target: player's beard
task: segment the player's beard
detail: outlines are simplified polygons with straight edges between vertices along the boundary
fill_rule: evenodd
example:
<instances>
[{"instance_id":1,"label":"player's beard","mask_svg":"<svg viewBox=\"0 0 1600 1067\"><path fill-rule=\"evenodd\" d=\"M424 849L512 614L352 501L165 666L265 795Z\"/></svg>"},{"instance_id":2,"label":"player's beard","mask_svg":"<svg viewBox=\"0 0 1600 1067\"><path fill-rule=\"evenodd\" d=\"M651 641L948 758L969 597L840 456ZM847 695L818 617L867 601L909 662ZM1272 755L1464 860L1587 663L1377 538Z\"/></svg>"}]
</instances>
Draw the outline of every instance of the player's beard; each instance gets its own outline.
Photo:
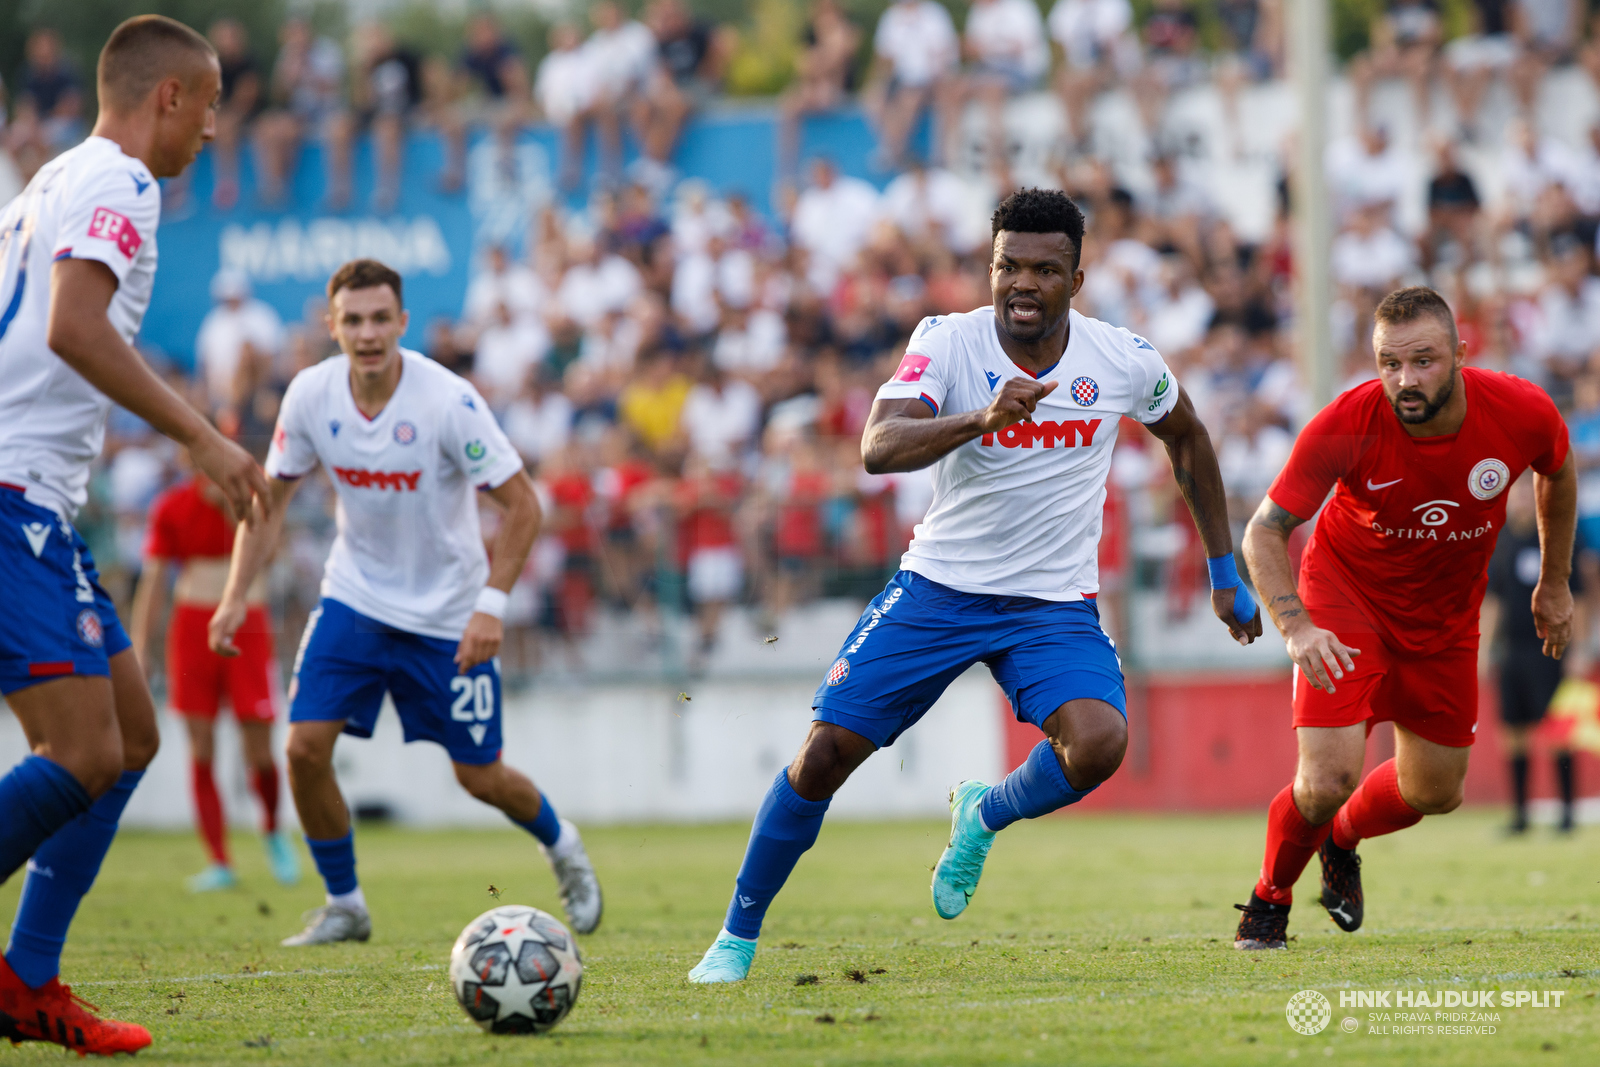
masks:
<instances>
[{"instance_id":1,"label":"player's beard","mask_svg":"<svg viewBox=\"0 0 1600 1067\"><path fill-rule=\"evenodd\" d=\"M1419 425L1429 423L1449 401L1453 395L1459 375L1459 369L1452 369L1451 376L1434 397L1430 398L1417 389L1403 390L1392 399L1391 403L1397 417L1404 423L1411 425ZM1403 413L1400 406L1403 401L1416 401L1421 400L1424 405L1421 412L1409 416Z\"/></svg>"}]
</instances>

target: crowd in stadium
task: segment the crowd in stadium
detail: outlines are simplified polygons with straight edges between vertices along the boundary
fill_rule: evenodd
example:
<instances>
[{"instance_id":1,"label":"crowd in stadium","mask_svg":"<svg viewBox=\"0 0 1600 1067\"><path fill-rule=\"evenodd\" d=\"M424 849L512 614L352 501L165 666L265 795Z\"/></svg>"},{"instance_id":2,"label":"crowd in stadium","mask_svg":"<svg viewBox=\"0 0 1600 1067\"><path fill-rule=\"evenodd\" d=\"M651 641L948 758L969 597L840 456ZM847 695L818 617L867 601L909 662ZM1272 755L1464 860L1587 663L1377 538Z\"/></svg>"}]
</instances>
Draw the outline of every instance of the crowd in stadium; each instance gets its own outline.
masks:
<instances>
[{"instance_id":1,"label":"crowd in stadium","mask_svg":"<svg viewBox=\"0 0 1600 1067\"><path fill-rule=\"evenodd\" d=\"M961 110L998 115L1013 97L1054 91L1068 116L1052 172L1090 216L1077 309L1143 334L1165 355L1217 440L1236 524L1243 524L1282 465L1308 405L1293 359L1288 145L1283 146L1276 220L1265 240L1243 241L1163 126L1172 100L1200 85L1228 95L1284 75L1284 5L1278 0L1215 0L1206 26L1189 0L1156 0L1140 22L1129 0L975 0L961 25L935 0L895 0L874 27L858 25L836 0L812 3L792 81L778 99L778 171L791 183L776 219L691 181L674 185L673 152L688 117L718 99L736 33L698 18L679 0L652 0L636 21L610 0L599 0L583 24L557 24L538 63L521 54L490 12L472 15L459 56L427 55L370 21L341 43L289 19L270 71L258 65L241 25L224 19L208 31L224 61L213 198L224 209L239 199L241 161L258 168L253 186L267 201L281 196L302 142L322 141L332 207L349 200L351 138L370 132L381 160L374 202L394 198L407 130L433 127L448 145L442 185L458 188L469 136L511 139L537 121L566 131L558 179L570 188L584 178L570 147L594 127L602 160L584 213L546 208L521 254L487 248L458 318L418 324L427 354L476 381L538 480L547 524L513 604L507 667L583 666L581 641L603 612L625 609L653 641L663 612L688 611L697 619L691 666L715 645L725 608L742 603L775 635L791 606L826 593L870 596L893 569L932 492L925 475L866 475L857 442L876 387L890 375L920 317L987 304L987 223L954 170ZM1392 0L1345 69L1358 117L1326 157L1336 227L1334 336L1344 385L1372 377L1371 310L1397 284L1431 283L1452 301L1472 362L1536 380L1567 413L1587 474L1581 527L1600 526L1600 288L1595 252L1600 203L1600 111L1586 142L1547 132L1552 78L1600 100L1600 24L1578 0L1475 0L1471 26L1449 25L1435 0ZM225 428L264 443L288 378L331 352L317 307L290 323L252 296L247 278L218 274L187 389ZM1177 618L1206 586L1197 537L1149 435L1127 426L1113 478L1101 580L1109 592L1154 580ZM95 508L80 519L106 572L132 575L140 562L143 509L181 463L162 440L115 416ZM23 177L84 134L85 87L48 29L32 35L2 144ZM797 154L801 121L858 100L876 130L886 189ZM276 581L292 612L310 610L331 521L328 493L302 492ZM1106 93L1131 97L1151 145L1149 188L1133 193L1085 118ZM1408 83L1420 139L1407 144L1370 103L1376 85ZM990 117L983 181L1002 193L1012 184L1000 120ZM1419 226L1398 209L1424 185L1426 209ZM934 130L920 159L913 134L926 113ZM623 167L625 136L640 152Z\"/></svg>"}]
</instances>

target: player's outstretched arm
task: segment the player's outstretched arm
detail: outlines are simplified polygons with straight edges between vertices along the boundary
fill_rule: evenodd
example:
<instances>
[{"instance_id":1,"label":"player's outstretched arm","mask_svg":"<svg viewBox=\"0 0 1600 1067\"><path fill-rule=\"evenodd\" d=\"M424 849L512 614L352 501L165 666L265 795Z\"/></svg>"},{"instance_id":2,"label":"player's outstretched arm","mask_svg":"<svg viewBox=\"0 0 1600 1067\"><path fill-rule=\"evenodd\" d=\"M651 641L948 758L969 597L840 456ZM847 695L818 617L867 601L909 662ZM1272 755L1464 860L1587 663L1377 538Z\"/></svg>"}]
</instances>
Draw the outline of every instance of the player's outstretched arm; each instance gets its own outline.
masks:
<instances>
[{"instance_id":1,"label":"player's outstretched arm","mask_svg":"<svg viewBox=\"0 0 1600 1067\"><path fill-rule=\"evenodd\" d=\"M1287 542L1290 532L1305 521L1274 502L1270 496L1265 498L1247 526L1242 547L1249 571L1257 590L1284 639L1290 657L1313 686L1331 693L1335 691L1334 680L1343 678L1343 672L1354 669L1353 657L1361 650L1345 646L1332 632L1316 627L1296 590L1289 559Z\"/></svg>"},{"instance_id":2,"label":"player's outstretched arm","mask_svg":"<svg viewBox=\"0 0 1600 1067\"><path fill-rule=\"evenodd\" d=\"M1171 411L1148 429L1165 445L1176 481L1198 529L1209 561L1222 561L1231 578L1231 584L1218 576L1217 564L1213 564L1213 611L1228 627L1231 635L1242 645L1247 645L1262 634L1261 612L1241 587L1233 563L1233 546L1223 479L1209 435L1186 391L1179 396Z\"/></svg>"},{"instance_id":3,"label":"player's outstretched arm","mask_svg":"<svg viewBox=\"0 0 1600 1067\"><path fill-rule=\"evenodd\" d=\"M914 471L929 466L958 447L985 434L996 432L1021 421L1029 421L1040 399L1052 392L1060 382L1041 383L1031 378L1017 377L1006 382L985 409L946 416L936 416L931 407L920 398L879 400L874 403L862 438L862 460L867 473L880 474Z\"/></svg>"},{"instance_id":4,"label":"player's outstretched arm","mask_svg":"<svg viewBox=\"0 0 1600 1067\"><path fill-rule=\"evenodd\" d=\"M268 484L260 469L246 451L225 438L150 369L147 363L126 343L109 320L107 310L119 284L113 271L97 260L65 258L53 264L47 342L50 348L92 385L110 398L189 450L197 467L218 485L234 518L250 513L252 495L266 499Z\"/></svg>"},{"instance_id":5,"label":"player's outstretched arm","mask_svg":"<svg viewBox=\"0 0 1600 1067\"><path fill-rule=\"evenodd\" d=\"M229 573L220 602L208 625L208 643L215 653L229 657L239 655L239 650L233 645L233 636L244 622L248 609L248 590L273 554L280 536L287 504L299 485L299 480L273 478L257 506L249 512L236 531Z\"/></svg>"},{"instance_id":6,"label":"player's outstretched arm","mask_svg":"<svg viewBox=\"0 0 1600 1067\"><path fill-rule=\"evenodd\" d=\"M475 612L470 618L454 658L461 674L498 655L503 639L503 616L506 602L513 585L522 572L528 555L539 534L542 516L532 481L525 472L519 471L505 482L485 493L505 512L493 545L490 575Z\"/></svg>"},{"instance_id":7,"label":"player's outstretched arm","mask_svg":"<svg viewBox=\"0 0 1600 1067\"><path fill-rule=\"evenodd\" d=\"M147 556L143 563L130 613L129 634L135 654L147 678L151 675L151 664L148 657L150 638L155 629L156 621L164 612L167 589L168 561L160 556Z\"/></svg>"},{"instance_id":8,"label":"player's outstretched arm","mask_svg":"<svg viewBox=\"0 0 1600 1067\"><path fill-rule=\"evenodd\" d=\"M1573 453L1569 451L1563 465L1549 477L1534 473L1537 516L1541 553L1541 573L1532 597L1532 607L1538 634L1544 639L1543 652L1551 658L1561 658L1571 638L1574 608L1570 585L1577 514L1577 472Z\"/></svg>"}]
</instances>

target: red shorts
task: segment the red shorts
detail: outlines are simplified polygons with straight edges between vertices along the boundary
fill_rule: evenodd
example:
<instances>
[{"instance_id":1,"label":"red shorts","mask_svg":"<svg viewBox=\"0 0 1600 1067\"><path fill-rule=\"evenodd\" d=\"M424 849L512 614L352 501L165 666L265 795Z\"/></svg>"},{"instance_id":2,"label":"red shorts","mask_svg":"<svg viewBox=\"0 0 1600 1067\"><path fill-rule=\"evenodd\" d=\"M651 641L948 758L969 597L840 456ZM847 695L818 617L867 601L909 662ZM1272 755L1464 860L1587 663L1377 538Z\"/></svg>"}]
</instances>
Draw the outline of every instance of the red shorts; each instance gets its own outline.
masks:
<instances>
[{"instance_id":1,"label":"red shorts","mask_svg":"<svg viewBox=\"0 0 1600 1067\"><path fill-rule=\"evenodd\" d=\"M1373 631L1336 634L1346 646L1360 649L1361 654L1353 657L1354 670L1336 681L1333 694L1312 687L1297 667L1294 673L1293 693L1294 727L1343 727L1366 721L1369 729L1379 721L1392 721L1424 739L1446 747L1466 747L1474 743L1477 717L1477 671L1478 639L1476 635L1432 655L1420 659L1398 658Z\"/></svg>"},{"instance_id":2,"label":"red shorts","mask_svg":"<svg viewBox=\"0 0 1600 1067\"><path fill-rule=\"evenodd\" d=\"M181 603L174 607L167 635L167 669L170 706L181 715L215 719L221 698L226 694L238 722L273 722L276 718L279 688L270 617L264 607L251 607L234 641L241 653L235 657L222 657L209 650L208 625L215 608Z\"/></svg>"}]
</instances>

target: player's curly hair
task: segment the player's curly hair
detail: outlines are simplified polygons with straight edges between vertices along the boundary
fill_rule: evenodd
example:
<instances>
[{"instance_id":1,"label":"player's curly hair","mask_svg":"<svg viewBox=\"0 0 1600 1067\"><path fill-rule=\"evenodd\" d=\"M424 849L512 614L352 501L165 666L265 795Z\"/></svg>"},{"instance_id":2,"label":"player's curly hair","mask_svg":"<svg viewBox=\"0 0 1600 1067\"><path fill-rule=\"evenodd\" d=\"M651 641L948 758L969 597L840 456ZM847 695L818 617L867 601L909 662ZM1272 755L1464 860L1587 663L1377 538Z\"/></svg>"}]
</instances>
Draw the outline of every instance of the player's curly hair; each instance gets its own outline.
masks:
<instances>
[{"instance_id":1,"label":"player's curly hair","mask_svg":"<svg viewBox=\"0 0 1600 1067\"><path fill-rule=\"evenodd\" d=\"M1373 315L1375 323L1389 325L1413 321L1425 315L1432 315L1444 323L1449 330L1453 348L1458 342L1457 328L1453 313L1444 298L1435 290L1426 286L1414 286L1398 289L1388 294L1375 309Z\"/></svg>"},{"instance_id":2,"label":"player's curly hair","mask_svg":"<svg viewBox=\"0 0 1600 1067\"><path fill-rule=\"evenodd\" d=\"M1003 231L1030 233L1065 233L1073 245L1073 270L1078 268L1085 226L1084 215L1072 199L1062 191L1036 188L1025 188L1012 193L1001 202L992 215L992 241Z\"/></svg>"}]
</instances>

